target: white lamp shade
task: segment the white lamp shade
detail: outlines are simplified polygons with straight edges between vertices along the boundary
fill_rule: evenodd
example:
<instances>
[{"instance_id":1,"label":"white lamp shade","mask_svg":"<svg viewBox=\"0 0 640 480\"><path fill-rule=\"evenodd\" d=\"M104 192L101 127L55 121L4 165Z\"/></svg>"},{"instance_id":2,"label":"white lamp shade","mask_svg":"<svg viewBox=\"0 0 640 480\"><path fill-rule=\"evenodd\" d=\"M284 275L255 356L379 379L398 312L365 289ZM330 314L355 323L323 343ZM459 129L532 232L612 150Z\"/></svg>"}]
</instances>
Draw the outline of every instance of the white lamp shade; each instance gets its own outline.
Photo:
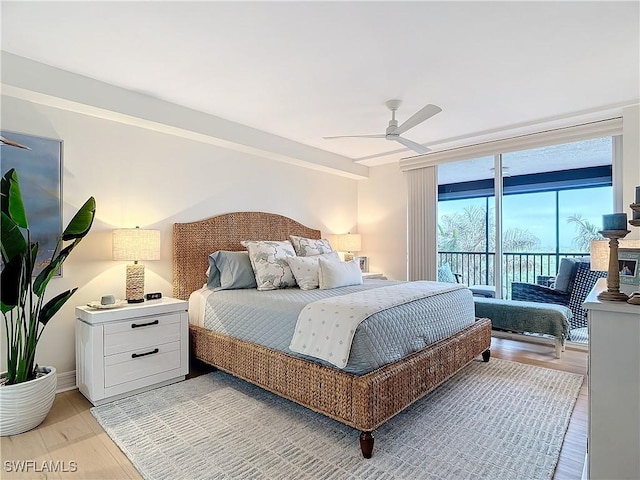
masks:
<instances>
[{"instance_id":1,"label":"white lamp shade","mask_svg":"<svg viewBox=\"0 0 640 480\"><path fill-rule=\"evenodd\" d=\"M113 260L120 260L137 261L140 260L160 260L160 231L147 229L133 228L128 229L115 229L113 232Z\"/></svg>"},{"instance_id":2,"label":"white lamp shade","mask_svg":"<svg viewBox=\"0 0 640 480\"><path fill-rule=\"evenodd\" d=\"M609 240L592 240L590 246L590 269L593 271L608 271L609 263Z\"/></svg>"},{"instance_id":3,"label":"white lamp shade","mask_svg":"<svg viewBox=\"0 0 640 480\"><path fill-rule=\"evenodd\" d=\"M592 240L590 247L590 269L593 271L608 271L609 267L609 255L610 249L608 240ZM640 240L624 239L618 240L618 249L627 248L640 248Z\"/></svg>"},{"instance_id":4,"label":"white lamp shade","mask_svg":"<svg viewBox=\"0 0 640 480\"><path fill-rule=\"evenodd\" d=\"M361 250L361 234L346 234L336 235L336 250L343 252L357 252Z\"/></svg>"}]
</instances>

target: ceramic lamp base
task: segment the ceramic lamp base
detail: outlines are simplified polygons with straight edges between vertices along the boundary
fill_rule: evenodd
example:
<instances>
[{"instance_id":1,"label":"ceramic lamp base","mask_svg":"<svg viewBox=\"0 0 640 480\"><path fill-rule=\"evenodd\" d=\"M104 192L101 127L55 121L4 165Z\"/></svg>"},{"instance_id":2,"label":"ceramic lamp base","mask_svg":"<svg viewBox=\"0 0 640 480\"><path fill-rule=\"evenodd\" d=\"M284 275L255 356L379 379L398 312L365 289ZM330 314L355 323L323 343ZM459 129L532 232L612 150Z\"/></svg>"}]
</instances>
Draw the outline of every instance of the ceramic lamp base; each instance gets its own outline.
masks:
<instances>
[{"instance_id":1,"label":"ceramic lamp base","mask_svg":"<svg viewBox=\"0 0 640 480\"><path fill-rule=\"evenodd\" d=\"M138 264L128 264L126 271L126 298L128 303L139 303L144 302L144 264Z\"/></svg>"}]
</instances>

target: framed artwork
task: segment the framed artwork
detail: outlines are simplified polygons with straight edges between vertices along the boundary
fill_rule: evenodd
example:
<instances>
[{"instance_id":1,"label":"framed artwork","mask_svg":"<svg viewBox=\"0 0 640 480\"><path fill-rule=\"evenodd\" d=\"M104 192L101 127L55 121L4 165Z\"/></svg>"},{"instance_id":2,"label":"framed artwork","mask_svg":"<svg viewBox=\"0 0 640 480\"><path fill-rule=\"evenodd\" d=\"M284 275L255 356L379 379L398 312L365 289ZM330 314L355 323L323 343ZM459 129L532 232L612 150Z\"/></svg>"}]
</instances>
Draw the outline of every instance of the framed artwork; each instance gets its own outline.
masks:
<instances>
[{"instance_id":1,"label":"framed artwork","mask_svg":"<svg viewBox=\"0 0 640 480\"><path fill-rule=\"evenodd\" d=\"M358 259L360 268L362 272L368 272L369 267L368 266L368 257L357 257Z\"/></svg>"},{"instance_id":2,"label":"framed artwork","mask_svg":"<svg viewBox=\"0 0 640 480\"><path fill-rule=\"evenodd\" d=\"M34 271L36 276L50 261L62 231L62 140L46 138L2 130L0 135L8 140L26 146L29 150L6 145L2 146L0 164L2 175L12 168L16 170L19 179L22 196L29 221L32 236L31 241L39 242L39 250ZM61 271L57 271L57 275L61 275Z\"/></svg>"},{"instance_id":3,"label":"framed artwork","mask_svg":"<svg viewBox=\"0 0 640 480\"><path fill-rule=\"evenodd\" d=\"M620 284L640 285L640 248L622 248L618 250L618 259L620 278Z\"/></svg>"}]
</instances>

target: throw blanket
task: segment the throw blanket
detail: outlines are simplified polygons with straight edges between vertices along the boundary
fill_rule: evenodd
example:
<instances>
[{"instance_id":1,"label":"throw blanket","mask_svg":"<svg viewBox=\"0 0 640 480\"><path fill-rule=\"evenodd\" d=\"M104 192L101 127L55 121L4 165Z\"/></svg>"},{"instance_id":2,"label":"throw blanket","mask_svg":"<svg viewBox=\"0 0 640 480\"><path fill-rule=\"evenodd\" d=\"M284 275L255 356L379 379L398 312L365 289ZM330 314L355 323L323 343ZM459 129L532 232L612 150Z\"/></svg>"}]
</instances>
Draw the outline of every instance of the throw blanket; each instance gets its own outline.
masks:
<instances>
[{"instance_id":1,"label":"throw blanket","mask_svg":"<svg viewBox=\"0 0 640 480\"><path fill-rule=\"evenodd\" d=\"M347 364L355 331L359 324L374 313L423 298L443 293L466 288L464 285L443 283L428 281L417 281L367 290L316 301L309 304L300 312L290 347L292 351L322 359L340 368L344 368Z\"/></svg>"}]
</instances>

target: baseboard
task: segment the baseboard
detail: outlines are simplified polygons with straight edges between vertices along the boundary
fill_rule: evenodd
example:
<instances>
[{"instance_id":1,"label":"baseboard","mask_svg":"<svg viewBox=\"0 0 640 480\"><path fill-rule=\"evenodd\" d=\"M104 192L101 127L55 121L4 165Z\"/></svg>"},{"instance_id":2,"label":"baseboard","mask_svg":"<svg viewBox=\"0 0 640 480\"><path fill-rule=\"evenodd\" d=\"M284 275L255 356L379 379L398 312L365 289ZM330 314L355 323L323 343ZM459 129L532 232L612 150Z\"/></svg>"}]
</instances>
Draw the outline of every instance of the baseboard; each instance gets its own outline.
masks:
<instances>
[{"instance_id":1,"label":"baseboard","mask_svg":"<svg viewBox=\"0 0 640 480\"><path fill-rule=\"evenodd\" d=\"M76 372L74 369L73 371L61 373L58 373L57 378L57 386L56 393L61 393L67 391L72 390L77 388L76 383Z\"/></svg>"}]
</instances>

